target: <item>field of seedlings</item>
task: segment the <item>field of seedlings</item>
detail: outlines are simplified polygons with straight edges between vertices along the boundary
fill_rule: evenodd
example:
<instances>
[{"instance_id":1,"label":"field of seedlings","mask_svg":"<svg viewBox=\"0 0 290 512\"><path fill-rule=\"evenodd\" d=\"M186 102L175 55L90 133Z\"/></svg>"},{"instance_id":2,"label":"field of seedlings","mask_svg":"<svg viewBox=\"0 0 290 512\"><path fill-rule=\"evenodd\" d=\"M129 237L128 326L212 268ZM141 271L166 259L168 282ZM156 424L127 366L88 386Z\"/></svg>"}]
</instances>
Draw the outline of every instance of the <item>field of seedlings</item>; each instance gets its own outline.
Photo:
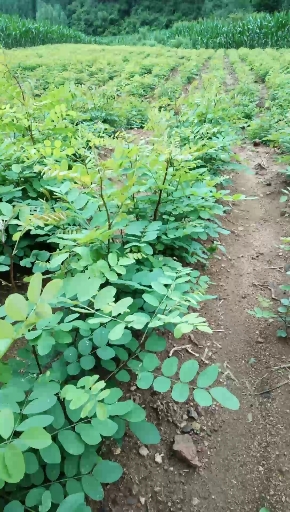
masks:
<instances>
[{"instance_id":1,"label":"field of seedlings","mask_svg":"<svg viewBox=\"0 0 290 512\"><path fill-rule=\"evenodd\" d=\"M281 494L279 477L265 489L260 480L263 459L272 464L262 445L260 462L254 450L268 432L266 417L255 440L247 429L255 424L254 396L273 390L268 380L261 391L251 391L250 377L238 373L244 365L263 374L262 346L240 353L248 322L260 322L247 313L240 294L249 279L249 261L242 258L260 243L253 233L243 240L249 226L266 235L268 230L258 212L267 212L266 202L260 209L256 201L272 200L250 169L261 172L267 192L275 178L263 175L281 162L287 177L290 161L290 51L281 49L197 50L64 44L3 51L0 65L0 286L0 509L6 512L84 512L104 510L189 511L199 503L210 512L230 510L238 503L242 512L269 506L276 512L289 511L289 489ZM168 450L174 436L187 432L192 451L182 458L198 469L212 435L225 422L228 427L227 458L219 457L226 469L193 476ZM237 297L230 306L222 306L230 265L237 263L230 286ZM287 324L289 301L283 295L280 313ZM229 307L225 322L236 309L236 318L225 328L221 307ZM235 257L227 256L228 239L237 239ZM265 256L265 268L276 269L276 262ZM263 285L253 279L255 298ZM224 340L229 350L214 355ZM287 368L287 361L275 361L277 368ZM256 307L256 317L271 317ZM241 479L241 492L236 496L236 480ZM185 430L184 414L193 424ZM232 339L226 342L229 331L236 328ZM284 430L280 423L279 433L282 444ZM201 493L207 485L210 489L207 497ZM279 223L271 232L279 235ZM261 397L260 415L266 401ZM241 442L233 447L235 435ZM287 188L282 202L290 196ZM217 280L218 290L211 290ZM286 475L285 488L290 489Z\"/></svg>"}]
</instances>

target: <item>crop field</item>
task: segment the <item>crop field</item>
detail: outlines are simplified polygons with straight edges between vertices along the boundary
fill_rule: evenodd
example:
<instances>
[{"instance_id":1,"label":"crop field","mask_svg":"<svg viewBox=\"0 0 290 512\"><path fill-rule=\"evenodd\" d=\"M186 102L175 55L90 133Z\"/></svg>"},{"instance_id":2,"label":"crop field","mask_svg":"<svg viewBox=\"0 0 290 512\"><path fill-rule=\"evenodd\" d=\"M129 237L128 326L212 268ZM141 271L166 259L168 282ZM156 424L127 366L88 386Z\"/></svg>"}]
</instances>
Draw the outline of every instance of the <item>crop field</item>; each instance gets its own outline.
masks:
<instances>
[{"instance_id":1,"label":"crop field","mask_svg":"<svg viewBox=\"0 0 290 512\"><path fill-rule=\"evenodd\" d=\"M273 14L263 13L225 18L215 18L196 21L188 21L175 23L172 27L166 30L157 30L153 31L145 27L137 33L133 34L121 34L117 36L101 37L95 38L99 43L117 45L145 45L149 46L164 45L176 48L189 48L200 49L204 48L217 49L238 49L242 47L251 48L289 48L290 43L289 32L290 14L288 10L283 12L277 12Z\"/></svg>"},{"instance_id":2,"label":"crop field","mask_svg":"<svg viewBox=\"0 0 290 512\"><path fill-rule=\"evenodd\" d=\"M29 47L47 44L66 43L71 43L94 44L94 37L89 37L77 31L66 28L68 27L53 25L46 22L38 23L30 19L23 19L16 17L0 14L0 45L7 49L19 47Z\"/></svg>"},{"instance_id":3,"label":"crop field","mask_svg":"<svg viewBox=\"0 0 290 512\"><path fill-rule=\"evenodd\" d=\"M279 149L279 158L286 164L290 162L290 51L269 49L192 50L182 49L67 44L4 51L1 55L0 80L1 97L0 114L0 280L8 296L0 307L0 377L2 383L0 415L0 489L0 508L6 512L39 511L89 511L83 496L98 501L103 500L105 485L118 481L123 471L120 464L104 458L102 447L110 437L121 446L125 431L130 430L142 444L157 444L161 437L154 424L145 419L146 411L126 395L126 386L131 380L139 389L171 394L173 401L183 403L190 397L202 408L217 404L234 411L239 410L239 401L223 384L214 385L219 373L218 365L203 367L194 359L184 362L176 357L164 357L169 334L176 340L193 331L210 334L212 329L199 310L200 305L213 298L208 293L209 278L205 274L212 257L226 252L219 237L230 233L223 226L223 219L236 202L245 198L242 194L229 192L230 173L246 169L234 150L242 139L256 140Z\"/></svg>"},{"instance_id":4,"label":"crop field","mask_svg":"<svg viewBox=\"0 0 290 512\"><path fill-rule=\"evenodd\" d=\"M104 36L98 37L88 36L82 33L64 26L55 25L45 22L36 22L32 20L0 14L0 45L7 49L22 47L29 47L48 44L70 43L138 46L142 45L151 47L162 45L175 48L198 49L206 48L215 49L237 49L242 47L251 48L290 48L290 35L289 31L290 15L289 11L284 11L271 14L265 13L257 13L240 16L232 16L227 19L219 18L206 19L192 22L177 22L170 29L154 30L144 26L138 32L131 34L122 34L115 36Z\"/></svg>"}]
</instances>

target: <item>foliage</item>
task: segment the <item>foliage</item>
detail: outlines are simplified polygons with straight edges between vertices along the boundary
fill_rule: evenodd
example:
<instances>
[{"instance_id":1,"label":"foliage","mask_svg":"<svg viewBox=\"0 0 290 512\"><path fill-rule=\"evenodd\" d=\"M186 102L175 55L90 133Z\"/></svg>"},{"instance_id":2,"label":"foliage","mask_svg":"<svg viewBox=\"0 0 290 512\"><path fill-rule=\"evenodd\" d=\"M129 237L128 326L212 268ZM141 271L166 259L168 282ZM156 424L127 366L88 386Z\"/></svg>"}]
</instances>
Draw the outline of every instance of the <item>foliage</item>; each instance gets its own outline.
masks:
<instances>
[{"instance_id":1,"label":"foliage","mask_svg":"<svg viewBox=\"0 0 290 512\"><path fill-rule=\"evenodd\" d=\"M267 89L267 96L265 99L265 109L262 115L258 119L254 119L248 126L247 133L252 139L259 139L280 149L280 153L279 160L284 163L289 163L290 159L289 155L290 149L289 114L289 73L290 61L288 52L280 50L278 59L275 51L269 49L264 52L260 50L249 51L248 49L240 49L239 53L242 59L245 60L258 75L261 81L265 81ZM249 313L258 318L262 318L271 320L276 319L282 324L281 328L277 330L277 335L281 337L288 336L290 317L290 305L289 296L290 286L286 283L280 287L286 296L280 300L280 305L276 308L276 301L269 300L264 298L259 299L262 307L257 307ZM283 193L279 199L282 204L289 200L289 186L282 190ZM284 238L282 248L289 251L289 238ZM289 167L282 171L287 180L289 176Z\"/></svg>"},{"instance_id":2,"label":"foliage","mask_svg":"<svg viewBox=\"0 0 290 512\"><path fill-rule=\"evenodd\" d=\"M33 0L29 0L25 1L21 0L13 0L13 3L9 0L0 0L0 12L6 14L13 15L17 15L26 18L34 18Z\"/></svg>"},{"instance_id":3,"label":"foliage","mask_svg":"<svg viewBox=\"0 0 290 512\"><path fill-rule=\"evenodd\" d=\"M177 48L197 49L204 48L289 48L289 33L290 11L270 13L266 13L242 15L237 14L226 17L207 18L196 21L183 21L187 16L174 14L174 18L181 20L168 29L164 28L171 25L167 15L163 18L158 15L152 14L157 23L150 24L150 16L147 11L140 11L120 23L121 7L116 3L94 3L92 6L89 0L80 10L79 4L74 3L66 13L60 5L56 4L50 5L40 0L37 15L38 23L28 19L22 19L5 15L0 15L0 44L6 48L10 48L69 42L90 44L155 46L162 45ZM168 3L163 2L162 6L168 7ZM64 27L68 22L72 28ZM180 7L184 7L184 3L179 3ZM151 26L160 30L152 30ZM192 7L197 5L191 2Z\"/></svg>"},{"instance_id":4,"label":"foliage","mask_svg":"<svg viewBox=\"0 0 290 512\"><path fill-rule=\"evenodd\" d=\"M146 28L150 30L163 29L167 29L177 22L186 20L190 21L209 16L225 16L238 11L251 11L251 4L249 0L240 0L233 2L226 0L212 1L214 0L200 0L196 2L185 1L181 3L176 0L170 0L166 2L157 1L153 3L149 0L129 1L122 0L111 2L95 2L91 0L74 0L68 6L67 10L70 20L71 26L92 35L106 35L106 36L131 33L136 33L139 29Z\"/></svg>"},{"instance_id":5,"label":"foliage","mask_svg":"<svg viewBox=\"0 0 290 512\"><path fill-rule=\"evenodd\" d=\"M290 61L288 52L284 50L280 50L278 60L275 50L267 49L264 53L258 50L251 52L242 48L239 52L241 56L251 67L261 80L265 82L268 94L265 100L265 109L262 115L249 126L248 134L251 139L257 138L273 146L277 146L281 148L283 154L280 158L281 162L289 163L290 143L289 118L289 109L290 105L289 98L289 71ZM259 60L259 65L257 62L257 57Z\"/></svg>"},{"instance_id":6,"label":"foliage","mask_svg":"<svg viewBox=\"0 0 290 512\"><path fill-rule=\"evenodd\" d=\"M277 330L277 336L282 337L287 337L290 324L290 298L287 293L287 296L279 301L281 306L275 307L276 305L274 301L259 296L259 301L262 307L268 309L262 309L258 307L248 313L257 318L270 319L276 319L282 324L281 328ZM279 288L285 292L290 292L290 285L281 285Z\"/></svg>"},{"instance_id":7,"label":"foliage","mask_svg":"<svg viewBox=\"0 0 290 512\"><path fill-rule=\"evenodd\" d=\"M68 25L68 21L67 17L65 13L59 4L50 5L40 0L38 3L37 15L36 16L38 22L46 21L54 25Z\"/></svg>"},{"instance_id":8,"label":"foliage","mask_svg":"<svg viewBox=\"0 0 290 512\"><path fill-rule=\"evenodd\" d=\"M97 41L102 44L115 45L145 45L160 44L172 47L181 48L211 48L215 49L224 48L288 48L289 46L289 33L290 11L285 12L277 12L273 14L264 13L258 14L256 13L243 16L232 16L228 18L213 18L196 21L184 21L176 23L170 29L154 31L148 29L139 31L133 35L120 35L113 37L98 37Z\"/></svg>"},{"instance_id":9,"label":"foliage","mask_svg":"<svg viewBox=\"0 0 290 512\"><path fill-rule=\"evenodd\" d=\"M161 438L155 426L145 420L146 411L131 400L120 400L123 394L119 383L130 381L132 373L137 375L136 385L142 390L153 386L154 391L163 392L170 390L178 365L177 357L165 359L160 370L155 372L161 363L156 354L164 349L167 340L153 332L153 327L165 325L172 319L163 320L161 311L173 303L169 296L155 313L136 311L137 301L128 296L118 300L113 298L118 292L117 288L106 286L99 291L91 285L91 293L86 289L80 292L80 281L84 285L85 274L77 273L74 278L52 279L42 289L42 275L38 272L31 278L26 297L17 293L10 294L2 308L1 333L1 356L15 340L25 337L27 342L18 352L20 360L10 359L4 377L9 370L8 384L1 387L0 434L3 440L0 461L0 482L6 493L12 493L16 502L23 503L30 508L40 504L40 510L61 510L56 505L67 502L63 499L79 491L94 500L103 499L103 484L112 483L122 476L122 468L118 463L107 460L102 455L102 440L110 437L120 442L127 426L143 444L157 444ZM197 361L188 361L182 364L172 389L172 397L177 401L185 401L194 388L194 399L202 406L211 405L213 399L229 409L237 410L240 402L223 387L212 387L220 371L214 364L198 374L197 383L192 386L199 368ZM198 326L205 329L204 320L192 312L177 320L172 318L177 330L187 325L186 331ZM163 295L165 287L159 280L153 282ZM139 341L131 335L142 329L144 333ZM78 297L83 294L92 298L80 301Z\"/></svg>"},{"instance_id":10,"label":"foliage","mask_svg":"<svg viewBox=\"0 0 290 512\"><path fill-rule=\"evenodd\" d=\"M290 6L288 4L287 6L288 1L284 2L283 0L254 0L254 2L253 2L255 10L260 11L268 12L272 13L280 9L286 8Z\"/></svg>"},{"instance_id":11,"label":"foliage","mask_svg":"<svg viewBox=\"0 0 290 512\"><path fill-rule=\"evenodd\" d=\"M69 19L70 25L75 29L80 30L89 35L116 35L120 33L134 33L144 26L153 29L162 29L171 27L175 22L187 20L191 21L206 16L223 16L240 11L246 12L252 10L251 0L238 0L234 2L230 0L200 0L193 2L187 0L181 3L176 0L171 0L164 2L157 0L153 3L148 0L101 0L97 1L89 0L13 0L0 0L0 12L26 17L39 18L41 13L46 12L55 13L50 19L54 19L56 12L60 10ZM62 21L60 17L57 24Z\"/></svg>"},{"instance_id":12,"label":"foliage","mask_svg":"<svg viewBox=\"0 0 290 512\"><path fill-rule=\"evenodd\" d=\"M48 22L36 22L30 19L22 19L16 16L0 15L0 46L7 48L11 48L33 46L48 44L67 43L74 43L91 44L95 42L93 38L88 37L81 33L63 26L53 25Z\"/></svg>"},{"instance_id":13,"label":"foliage","mask_svg":"<svg viewBox=\"0 0 290 512\"><path fill-rule=\"evenodd\" d=\"M281 162L286 163L290 162L289 156L290 146L290 134L288 126L289 110L289 69L290 61L286 51L281 50L279 60L277 60L277 54L272 50L268 50L264 53L257 50L250 52L243 48L240 52L241 57L246 61L266 84L268 93L265 105L267 109L259 119L254 121L249 125L248 132L249 136L253 139L257 138L265 142L280 148L281 155L279 158ZM261 305L268 308L266 310L257 307L250 313L259 318L275 318L282 324L282 328L277 331L278 336L286 337L288 335L289 321L289 287L287 283L279 287L284 291L285 297L280 301L280 305L277 309L275 303L266 299L261 299ZM289 198L289 187L282 190L283 194L280 198L280 203L285 203ZM282 248L289 250L289 240L285 238ZM287 167L283 172L287 178L289 174L289 170ZM257 57L260 60L258 65L256 61Z\"/></svg>"},{"instance_id":14,"label":"foliage","mask_svg":"<svg viewBox=\"0 0 290 512\"><path fill-rule=\"evenodd\" d=\"M214 298L206 294L210 279L195 268L196 261L204 268L213 255L224 249L219 240L220 234L227 234L220 221L232 202L243 198L241 194L229 195L226 170L239 168L231 148L239 128L222 90L224 81L224 52L134 48L112 49L89 46L72 46L68 59L67 48L53 47L7 52L9 63L3 61L0 79L3 101L0 118L0 215L1 237L0 274L13 288L0 308L0 437L0 485L3 490L1 510L26 509L43 512L89 511L86 499L102 500L106 485L121 478L123 468L110 458L107 441L121 443L128 430L143 444L156 444L161 440L157 427L146 419L146 410L126 395L126 384L131 381L140 389L170 394L173 400L183 403L190 397L201 406L207 407L215 403L232 410L239 409L239 400L227 389L219 384L219 365L201 366L195 359L181 362L174 356L165 357L169 333L177 340L191 331L212 333L207 321L198 311L202 302ZM199 70L208 59L209 76L204 78L203 90L197 87ZM127 130L130 116L146 137L138 139L139 131ZM24 286L17 290L18 279L24 276ZM190 93L183 94L187 84Z\"/></svg>"}]
</instances>

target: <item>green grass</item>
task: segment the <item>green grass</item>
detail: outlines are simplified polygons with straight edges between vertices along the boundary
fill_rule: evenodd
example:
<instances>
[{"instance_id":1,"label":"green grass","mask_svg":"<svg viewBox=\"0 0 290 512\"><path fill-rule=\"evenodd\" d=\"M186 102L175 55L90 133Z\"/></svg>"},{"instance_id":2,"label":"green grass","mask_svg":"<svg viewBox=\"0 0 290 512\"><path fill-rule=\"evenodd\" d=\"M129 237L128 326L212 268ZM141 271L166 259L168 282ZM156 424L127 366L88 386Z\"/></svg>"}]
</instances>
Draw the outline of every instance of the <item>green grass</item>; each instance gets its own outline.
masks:
<instances>
[{"instance_id":1,"label":"green grass","mask_svg":"<svg viewBox=\"0 0 290 512\"><path fill-rule=\"evenodd\" d=\"M20 47L29 47L48 44L71 43L91 44L95 42L95 38L87 36L81 33L62 26L57 26L46 23L38 23L31 20L14 17L7 15L0 15L0 46L8 49Z\"/></svg>"},{"instance_id":2,"label":"green grass","mask_svg":"<svg viewBox=\"0 0 290 512\"><path fill-rule=\"evenodd\" d=\"M143 45L154 46L160 44L172 47L194 49L207 48L218 49L223 48L227 49L232 48L237 49L242 47L253 48L290 48L290 12L275 13L272 15L264 13L260 14L255 14L242 17L237 15L226 19L207 19L196 22L180 22L174 25L170 30L151 31L143 28L138 34L125 36L109 37L96 38L99 43L111 45Z\"/></svg>"}]
</instances>

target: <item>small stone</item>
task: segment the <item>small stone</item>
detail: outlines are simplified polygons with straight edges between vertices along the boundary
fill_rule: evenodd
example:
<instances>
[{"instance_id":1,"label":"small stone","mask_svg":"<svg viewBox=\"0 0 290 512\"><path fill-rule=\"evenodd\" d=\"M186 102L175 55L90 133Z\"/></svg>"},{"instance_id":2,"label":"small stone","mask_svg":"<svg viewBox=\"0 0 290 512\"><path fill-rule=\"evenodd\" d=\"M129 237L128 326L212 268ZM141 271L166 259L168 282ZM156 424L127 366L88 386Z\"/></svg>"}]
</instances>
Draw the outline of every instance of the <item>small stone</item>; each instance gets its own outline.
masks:
<instances>
[{"instance_id":1,"label":"small stone","mask_svg":"<svg viewBox=\"0 0 290 512\"><path fill-rule=\"evenodd\" d=\"M192 408L188 408L187 413L188 417L191 418L192 418L197 421L198 419L198 415L196 411Z\"/></svg>"},{"instance_id":2,"label":"small stone","mask_svg":"<svg viewBox=\"0 0 290 512\"><path fill-rule=\"evenodd\" d=\"M276 469L278 469L278 471L281 475L285 476L285 475L287 472L287 468L282 466L280 466Z\"/></svg>"},{"instance_id":3,"label":"small stone","mask_svg":"<svg viewBox=\"0 0 290 512\"><path fill-rule=\"evenodd\" d=\"M263 344L264 342L264 340L263 339L259 337L258 339L257 337L256 343Z\"/></svg>"},{"instance_id":4,"label":"small stone","mask_svg":"<svg viewBox=\"0 0 290 512\"><path fill-rule=\"evenodd\" d=\"M238 228L239 231L243 231L244 229L244 227L240 226Z\"/></svg>"},{"instance_id":5,"label":"small stone","mask_svg":"<svg viewBox=\"0 0 290 512\"><path fill-rule=\"evenodd\" d=\"M162 457L161 455L157 453L156 455L155 453L155 462L159 464L162 464Z\"/></svg>"},{"instance_id":6,"label":"small stone","mask_svg":"<svg viewBox=\"0 0 290 512\"><path fill-rule=\"evenodd\" d=\"M186 424L181 428L181 432L184 433L190 433L193 429L192 425L187 423L188 424Z\"/></svg>"},{"instance_id":7,"label":"small stone","mask_svg":"<svg viewBox=\"0 0 290 512\"><path fill-rule=\"evenodd\" d=\"M136 505L138 501L137 498L131 497L129 497L126 501L128 505Z\"/></svg>"},{"instance_id":8,"label":"small stone","mask_svg":"<svg viewBox=\"0 0 290 512\"><path fill-rule=\"evenodd\" d=\"M203 417L204 415L204 413L202 409L199 405L197 405L196 410L197 413L199 417Z\"/></svg>"},{"instance_id":9,"label":"small stone","mask_svg":"<svg viewBox=\"0 0 290 512\"><path fill-rule=\"evenodd\" d=\"M197 433L199 433L201 428L201 425L197 422L192 422L192 424L191 425L193 430Z\"/></svg>"},{"instance_id":10,"label":"small stone","mask_svg":"<svg viewBox=\"0 0 290 512\"><path fill-rule=\"evenodd\" d=\"M194 506L199 505L197 504L201 501L196 498L194 498L192 499L192 503Z\"/></svg>"},{"instance_id":11,"label":"small stone","mask_svg":"<svg viewBox=\"0 0 290 512\"><path fill-rule=\"evenodd\" d=\"M145 457L149 454L149 450L144 446L141 446L139 449L139 454Z\"/></svg>"},{"instance_id":12,"label":"small stone","mask_svg":"<svg viewBox=\"0 0 290 512\"><path fill-rule=\"evenodd\" d=\"M139 497L140 502L142 505L146 505L145 504L146 501L144 497Z\"/></svg>"},{"instance_id":13,"label":"small stone","mask_svg":"<svg viewBox=\"0 0 290 512\"><path fill-rule=\"evenodd\" d=\"M176 435L174 441L173 449L177 457L186 462L193 467L197 468L201 466L201 465L198 459L196 446L194 444L190 435L187 434L183 435Z\"/></svg>"},{"instance_id":14,"label":"small stone","mask_svg":"<svg viewBox=\"0 0 290 512\"><path fill-rule=\"evenodd\" d=\"M114 447L113 450L113 452L115 455L119 455L121 452L121 448L119 447Z\"/></svg>"}]
</instances>

